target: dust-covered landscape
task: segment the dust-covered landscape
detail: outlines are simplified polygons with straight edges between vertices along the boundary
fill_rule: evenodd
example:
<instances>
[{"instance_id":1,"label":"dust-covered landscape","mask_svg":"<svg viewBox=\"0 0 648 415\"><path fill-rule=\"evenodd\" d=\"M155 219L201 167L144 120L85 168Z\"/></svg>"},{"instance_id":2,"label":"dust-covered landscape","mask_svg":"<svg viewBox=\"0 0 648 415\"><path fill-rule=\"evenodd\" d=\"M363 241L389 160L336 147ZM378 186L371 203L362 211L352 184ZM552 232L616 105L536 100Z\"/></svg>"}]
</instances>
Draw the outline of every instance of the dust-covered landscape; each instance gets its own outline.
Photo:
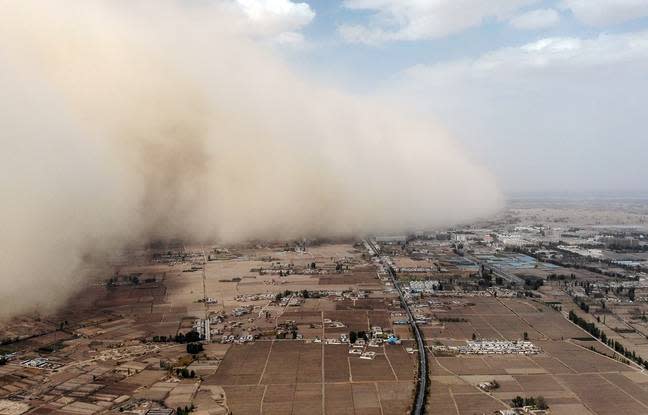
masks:
<instances>
[{"instance_id":1,"label":"dust-covered landscape","mask_svg":"<svg viewBox=\"0 0 648 415\"><path fill-rule=\"evenodd\" d=\"M644 0L581 2L575 0L458 2L405 0L0 0L0 415L125 415L356 414L640 415L648 413L648 202L645 123L648 4Z\"/></svg>"}]
</instances>

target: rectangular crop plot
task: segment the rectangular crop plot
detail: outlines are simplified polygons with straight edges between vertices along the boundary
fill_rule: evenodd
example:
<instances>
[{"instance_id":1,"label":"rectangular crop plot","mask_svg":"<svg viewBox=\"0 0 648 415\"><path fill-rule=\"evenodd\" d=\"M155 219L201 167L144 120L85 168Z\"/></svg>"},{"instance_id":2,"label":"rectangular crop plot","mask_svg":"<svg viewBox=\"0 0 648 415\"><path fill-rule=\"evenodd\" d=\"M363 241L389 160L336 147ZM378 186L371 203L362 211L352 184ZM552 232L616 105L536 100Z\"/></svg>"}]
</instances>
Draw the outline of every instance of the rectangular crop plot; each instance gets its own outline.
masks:
<instances>
[{"instance_id":1,"label":"rectangular crop plot","mask_svg":"<svg viewBox=\"0 0 648 415\"><path fill-rule=\"evenodd\" d=\"M585 374L583 375L561 375L557 377L570 388L580 399L585 405L591 408L596 408L596 413L603 415L614 415L618 414L631 415L648 414L648 406L634 400L614 384L599 375Z\"/></svg>"},{"instance_id":2,"label":"rectangular crop plot","mask_svg":"<svg viewBox=\"0 0 648 415\"><path fill-rule=\"evenodd\" d=\"M504 298L499 300L507 307L516 313L521 314L537 313L541 311L538 310L546 310L547 308L541 305L532 303L532 302L526 300L514 299L510 299Z\"/></svg>"},{"instance_id":3,"label":"rectangular crop plot","mask_svg":"<svg viewBox=\"0 0 648 415\"><path fill-rule=\"evenodd\" d=\"M229 349L215 374L208 377L205 382L208 384L229 385L253 385L259 383L270 350L271 342L256 342L252 343L239 345L234 345Z\"/></svg>"},{"instance_id":4,"label":"rectangular crop plot","mask_svg":"<svg viewBox=\"0 0 648 415\"><path fill-rule=\"evenodd\" d=\"M412 381L416 375L416 371L417 363L415 354L410 354L406 352L403 346L399 345L392 346L385 346L385 353L399 381Z\"/></svg>"},{"instance_id":5,"label":"rectangular crop plot","mask_svg":"<svg viewBox=\"0 0 648 415\"><path fill-rule=\"evenodd\" d=\"M347 415L354 415L353 392L352 392L351 384L325 384L325 406L327 415Z\"/></svg>"},{"instance_id":6,"label":"rectangular crop plot","mask_svg":"<svg viewBox=\"0 0 648 415\"><path fill-rule=\"evenodd\" d=\"M321 311L301 311L289 311L285 312L279 317L278 321L282 322L288 320L295 321L296 324L322 324L322 315Z\"/></svg>"},{"instance_id":7,"label":"rectangular crop plot","mask_svg":"<svg viewBox=\"0 0 648 415\"><path fill-rule=\"evenodd\" d=\"M427 405L427 410L426 412L431 414L434 413L452 415L458 415L455 403L449 391L445 390L440 393L436 391L428 396Z\"/></svg>"},{"instance_id":8,"label":"rectangular crop plot","mask_svg":"<svg viewBox=\"0 0 648 415\"><path fill-rule=\"evenodd\" d=\"M380 403L378 397L378 392L375 383L354 383L352 386L352 390L355 413L359 415L381 415L381 410Z\"/></svg>"},{"instance_id":9,"label":"rectangular crop plot","mask_svg":"<svg viewBox=\"0 0 648 415\"><path fill-rule=\"evenodd\" d=\"M330 333L349 333L349 331L369 331L370 329L367 311L359 310L337 310L333 311L324 311L324 318L342 322L346 326L343 328L327 328L326 331L327 335Z\"/></svg>"},{"instance_id":10,"label":"rectangular crop plot","mask_svg":"<svg viewBox=\"0 0 648 415\"><path fill-rule=\"evenodd\" d=\"M376 385L378 389L383 414L403 414L408 412L414 399L414 382L377 382Z\"/></svg>"},{"instance_id":11,"label":"rectangular crop plot","mask_svg":"<svg viewBox=\"0 0 648 415\"><path fill-rule=\"evenodd\" d=\"M481 393L477 393L475 394L459 394L455 395L455 400L459 409L459 413L462 415L485 414L491 414L498 410L507 409L507 407L499 402L489 395Z\"/></svg>"},{"instance_id":12,"label":"rectangular crop plot","mask_svg":"<svg viewBox=\"0 0 648 415\"><path fill-rule=\"evenodd\" d=\"M270 353L265 369L261 383L266 384L283 384L306 383L321 383L322 345L314 343L307 343L292 341L274 341Z\"/></svg>"},{"instance_id":13,"label":"rectangular crop plot","mask_svg":"<svg viewBox=\"0 0 648 415\"><path fill-rule=\"evenodd\" d=\"M348 358L348 347L345 345L324 345L325 355L324 359L325 377L325 382L349 382L350 376Z\"/></svg>"},{"instance_id":14,"label":"rectangular crop plot","mask_svg":"<svg viewBox=\"0 0 648 415\"><path fill-rule=\"evenodd\" d=\"M262 406L263 414L271 414L269 415L306 413L315 415L322 413L322 392L321 385L307 384L296 385L268 385L264 395Z\"/></svg>"},{"instance_id":15,"label":"rectangular crop plot","mask_svg":"<svg viewBox=\"0 0 648 415\"><path fill-rule=\"evenodd\" d=\"M487 316L483 318L495 331L507 340L514 340L523 339L525 331L531 340L536 339L540 337L539 333L536 331L524 321L515 315L511 314L509 315Z\"/></svg>"},{"instance_id":16,"label":"rectangular crop plot","mask_svg":"<svg viewBox=\"0 0 648 415\"><path fill-rule=\"evenodd\" d=\"M527 356L510 354L512 355L487 355L482 357L485 363L491 368L495 370L502 370L506 371L517 370L522 370L526 369L535 372L545 372L542 368L538 367L536 363Z\"/></svg>"},{"instance_id":17,"label":"rectangular crop plot","mask_svg":"<svg viewBox=\"0 0 648 415\"><path fill-rule=\"evenodd\" d=\"M368 360L362 359L356 356L349 357L352 378L354 382L361 381L395 381L396 379L392 370L387 360L384 355L376 355L373 360Z\"/></svg>"},{"instance_id":18,"label":"rectangular crop plot","mask_svg":"<svg viewBox=\"0 0 648 415\"><path fill-rule=\"evenodd\" d=\"M573 370L578 373L604 372L621 371L627 370L627 366L597 353L573 344L566 342L559 342L537 342L538 345L551 356L559 360Z\"/></svg>"},{"instance_id":19,"label":"rectangular crop plot","mask_svg":"<svg viewBox=\"0 0 648 415\"><path fill-rule=\"evenodd\" d=\"M227 403L232 413L243 415L255 415L260 413L262 400L265 387L263 386L223 386L227 399Z\"/></svg>"},{"instance_id":20,"label":"rectangular crop plot","mask_svg":"<svg viewBox=\"0 0 648 415\"><path fill-rule=\"evenodd\" d=\"M581 337L586 336L585 332L574 325L566 319L558 312L551 310L543 313L527 314L523 315L523 317L532 327L540 332L550 339L555 340L560 340L575 337Z\"/></svg>"},{"instance_id":21,"label":"rectangular crop plot","mask_svg":"<svg viewBox=\"0 0 648 415\"><path fill-rule=\"evenodd\" d=\"M575 373L575 371L567 366L557 359L553 357L547 356L537 355L539 356L530 356L529 358L535 362L539 366L544 369L549 373L558 374L566 374Z\"/></svg>"},{"instance_id":22,"label":"rectangular crop plot","mask_svg":"<svg viewBox=\"0 0 648 415\"><path fill-rule=\"evenodd\" d=\"M440 366L458 375L466 375L507 374L506 370L499 368L493 368L488 365L482 357L472 356L463 356L459 357L441 357L435 358ZM439 372L433 374L447 374L447 372Z\"/></svg>"},{"instance_id":23,"label":"rectangular crop plot","mask_svg":"<svg viewBox=\"0 0 648 415\"><path fill-rule=\"evenodd\" d=\"M559 391L563 391L564 389L554 378L553 376L546 374L536 374L532 375L517 375L513 376L515 379L521 386L525 392L532 393L543 393Z\"/></svg>"}]
</instances>

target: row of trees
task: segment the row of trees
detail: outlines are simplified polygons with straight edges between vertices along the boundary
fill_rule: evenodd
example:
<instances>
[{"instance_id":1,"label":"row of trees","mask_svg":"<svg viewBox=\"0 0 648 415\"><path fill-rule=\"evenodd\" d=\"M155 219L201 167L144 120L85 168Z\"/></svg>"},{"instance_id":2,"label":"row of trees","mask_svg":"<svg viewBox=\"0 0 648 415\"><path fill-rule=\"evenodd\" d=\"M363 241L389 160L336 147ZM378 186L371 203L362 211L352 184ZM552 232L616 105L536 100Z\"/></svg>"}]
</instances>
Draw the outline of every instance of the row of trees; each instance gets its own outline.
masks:
<instances>
[{"instance_id":1,"label":"row of trees","mask_svg":"<svg viewBox=\"0 0 648 415\"><path fill-rule=\"evenodd\" d=\"M568 316L569 320L573 322L596 338L603 340L604 337L607 342L607 336L593 323L589 322L584 319L580 317L571 309Z\"/></svg>"},{"instance_id":2,"label":"row of trees","mask_svg":"<svg viewBox=\"0 0 648 415\"><path fill-rule=\"evenodd\" d=\"M562 274L558 274L552 273L547 276L547 280L552 281L561 280L559 281L570 280L575 280L575 274L571 273L569 276Z\"/></svg>"},{"instance_id":3,"label":"row of trees","mask_svg":"<svg viewBox=\"0 0 648 415\"><path fill-rule=\"evenodd\" d=\"M619 342L610 338L593 323L588 322L574 313L573 311L569 311L569 319L605 344L612 348L621 355L648 369L648 360L644 360L642 357L637 355L635 351L631 351L627 349Z\"/></svg>"},{"instance_id":4,"label":"row of trees","mask_svg":"<svg viewBox=\"0 0 648 415\"><path fill-rule=\"evenodd\" d=\"M478 281L478 285L481 287L492 287L493 285L492 269L486 269L486 271L482 271L482 278ZM502 277L500 276L495 276L495 285L500 286L504 285L504 281Z\"/></svg>"},{"instance_id":5,"label":"row of trees","mask_svg":"<svg viewBox=\"0 0 648 415\"><path fill-rule=\"evenodd\" d=\"M438 319L439 322L467 322L469 321L465 318L459 317L438 317L434 316Z\"/></svg>"},{"instance_id":6,"label":"row of trees","mask_svg":"<svg viewBox=\"0 0 648 415\"><path fill-rule=\"evenodd\" d=\"M200 334L196 331L192 330L185 334L181 333L176 334L175 336L171 335L167 336L153 336L153 342L169 342L184 343L188 343L197 342L201 340Z\"/></svg>"},{"instance_id":7,"label":"row of trees","mask_svg":"<svg viewBox=\"0 0 648 415\"><path fill-rule=\"evenodd\" d=\"M275 302L279 302L282 298L287 297L294 294L295 295L300 296L305 299L312 298L320 298L320 293L316 291L315 292L311 292L305 289L303 290L294 292L290 290L286 290L282 293L277 293L275 296Z\"/></svg>"}]
</instances>

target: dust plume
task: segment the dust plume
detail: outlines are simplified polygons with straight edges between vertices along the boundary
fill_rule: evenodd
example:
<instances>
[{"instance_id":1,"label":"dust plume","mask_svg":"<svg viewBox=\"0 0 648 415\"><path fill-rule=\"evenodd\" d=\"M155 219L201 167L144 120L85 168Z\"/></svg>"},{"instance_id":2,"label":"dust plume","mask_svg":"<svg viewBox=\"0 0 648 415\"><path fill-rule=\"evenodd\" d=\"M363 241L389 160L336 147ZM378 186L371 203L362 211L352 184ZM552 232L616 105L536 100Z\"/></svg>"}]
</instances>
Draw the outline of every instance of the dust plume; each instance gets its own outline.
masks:
<instances>
[{"instance_id":1,"label":"dust plume","mask_svg":"<svg viewBox=\"0 0 648 415\"><path fill-rule=\"evenodd\" d=\"M1 316L54 307L71 294L81 278L77 270L86 254L116 250L126 244L171 237L228 242L250 239L361 235L429 228L491 213L499 204L499 193L492 177L473 161L437 125L374 97L354 96L296 76L271 46L250 40L241 17L224 1L194 1L4 0L0 2L0 182L0 250Z\"/></svg>"}]
</instances>

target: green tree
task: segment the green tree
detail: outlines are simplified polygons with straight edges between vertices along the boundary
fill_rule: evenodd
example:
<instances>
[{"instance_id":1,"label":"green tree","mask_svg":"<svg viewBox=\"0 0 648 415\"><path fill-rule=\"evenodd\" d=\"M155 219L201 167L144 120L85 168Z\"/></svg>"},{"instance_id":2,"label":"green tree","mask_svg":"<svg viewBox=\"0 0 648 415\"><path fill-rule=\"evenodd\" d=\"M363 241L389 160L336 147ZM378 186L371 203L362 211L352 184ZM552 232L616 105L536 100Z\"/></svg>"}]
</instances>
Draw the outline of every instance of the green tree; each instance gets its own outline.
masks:
<instances>
[{"instance_id":1,"label":"green tree","mask_svg":"<svg viewBox=\"0 0 648 415\"><path fill-rule=\"evenodd\" d=\"M189 353L193 355L197 354L204 350L203 345L200 343L188 343L186 346L187 353Z\"/></svg>"},{"instance_id":2,"label":"green tree","mask_svg":"<svg viewBox=\"0 0 648 415\"><path fill-rule=\"evenodd\" d=\"M185 336L185 340L188 342L196 342L200 340L200 335L197 331L191 330L193 331L189 331Z\"/></svg>"},{"instance_id":3,"label":"green tree","mask_svg":"<svg viewBox=\"0 0 648 415\"><path fill-rule=\"evenodd\" d=\"M517 408L519 407L523 407L524 405L524 399L520 396L515 396L517 397L513 398L512 403L513 407Z\"/></svg>"}]
</instances>

